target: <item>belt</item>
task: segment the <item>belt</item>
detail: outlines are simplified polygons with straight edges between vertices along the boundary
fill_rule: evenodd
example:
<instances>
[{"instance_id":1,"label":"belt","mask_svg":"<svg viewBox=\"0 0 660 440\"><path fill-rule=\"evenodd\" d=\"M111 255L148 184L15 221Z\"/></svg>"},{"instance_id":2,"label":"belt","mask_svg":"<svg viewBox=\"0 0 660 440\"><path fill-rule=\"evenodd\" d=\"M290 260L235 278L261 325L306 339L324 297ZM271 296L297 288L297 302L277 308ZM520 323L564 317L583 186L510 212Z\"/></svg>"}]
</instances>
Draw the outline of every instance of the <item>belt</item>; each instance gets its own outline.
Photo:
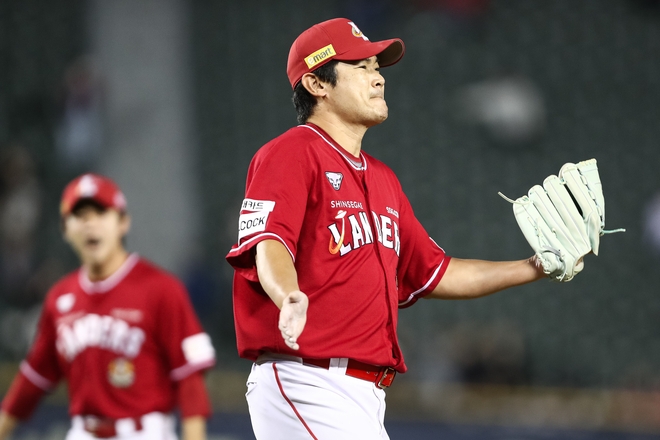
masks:
<instances>
[{"instance_id":1,"label":"belt","mask_svg":"<svg viewBox=\"0 0 660 440\"><path fill-rule=\"evenodd\" d=\"M383 367L371 365L354 360L348 359L345 375L372 382L379 388L387 388L391 385L396 375L396 370L391 367ZM302 363L306 365L310 365L326 369L330 369L330 359L311 359L303 358Z\"/></svg>"},{"instance_id":2,"label":"belt","mask_svg":"<svg viewBox=\"0 0 660 440\"><path fill-rule=\"evenodd\" d=\"M128 422L134 422L134 431L142 431L142 425L141 418L129 418L115 419L93 416L82 416L83 422L83 429L96 438L108 438L117 437L118 433L117 426L117 422L120 421L123 423Z\"/></svg>"}]
</instances>

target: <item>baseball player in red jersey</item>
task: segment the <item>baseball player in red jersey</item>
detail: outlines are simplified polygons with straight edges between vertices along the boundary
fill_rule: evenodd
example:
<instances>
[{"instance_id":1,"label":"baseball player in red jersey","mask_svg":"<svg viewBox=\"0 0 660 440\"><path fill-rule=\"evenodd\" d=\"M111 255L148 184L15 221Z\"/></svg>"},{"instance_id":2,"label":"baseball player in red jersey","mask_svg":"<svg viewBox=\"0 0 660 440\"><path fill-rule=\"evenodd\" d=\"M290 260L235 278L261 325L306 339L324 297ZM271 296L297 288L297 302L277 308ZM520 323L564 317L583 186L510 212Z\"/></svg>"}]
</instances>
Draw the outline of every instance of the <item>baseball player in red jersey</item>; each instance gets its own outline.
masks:
<instances>
[{"instance_id":1,"label":"baseball player in red jersey","mask_svg":"<svg viewBox=\"0 0 660 440\"><path fill-rule=\"evenodd\" d=\"M183 439L188 440L206 439L206 418L211 413L202 373L215 363L215 354L209 337L202 329L194 312L185 288L179 280L135 254L130 254L124 249L123 240L131 225L123 194L114 182L103 176L87 174L72 181L65 189L62 197L61 212L64 236L82 261L82 267L66 276L51 288L46 297L35 341L3 401L0 416L0 439L6 438L18 422L30 416L42 396L63 379L67 381L72 423L66 440L85 440L97 438L133 439L177 439L172 411L177 407L181 411Z\"/></svg>"},{"instance_id":2,"label":"baseball player in red jersey","mask_svg":"<svg viewBox=\"0 0 660 440\"><path fill-rule=\"evenodd\" d=\"M398 309L411 306L420 298L468 299L478 297L545 277L535 258L506 262L452 259L429 236L416 218L396 176L386 165L361 150L361 141L367 129L386 120L388 113L380 68L399 62L404 53L404 44L399 38L372 43L349 19L338 18L317 24L299 35L290 49L287 71L294 94L293 99L300 124L264 145L255 155L248 170L245 198L240 209L238 240L226 257L234 269L234 305L239 355L255 361L247 385L247 399L255 435L259 439L388 439L384 426L385 392L397 373L407 371L396 334Z\"/></svg>"}]
</instances>

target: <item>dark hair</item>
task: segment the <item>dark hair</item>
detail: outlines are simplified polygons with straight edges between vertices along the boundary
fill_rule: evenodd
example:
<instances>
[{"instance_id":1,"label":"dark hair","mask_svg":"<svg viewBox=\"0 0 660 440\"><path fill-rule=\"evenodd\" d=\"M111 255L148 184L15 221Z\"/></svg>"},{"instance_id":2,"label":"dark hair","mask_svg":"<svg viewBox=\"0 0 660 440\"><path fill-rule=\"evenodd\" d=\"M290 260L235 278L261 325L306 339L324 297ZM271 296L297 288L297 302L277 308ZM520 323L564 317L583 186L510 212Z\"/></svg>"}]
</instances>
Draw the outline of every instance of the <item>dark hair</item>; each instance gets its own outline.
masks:
<instances>
[{"instance_id":1,"label":"dark hair","mask_svg":"<svg viewBox=\"0 0 660 440\"><path fill-rule=\"evenodd\" d=\"M94 207L97 211L104 212L109 208L102 205L98 202L90 198L83 198L76 203L70 210L70 215L76 215L76 212L80 210L85 207L90 206ZM65 227L66 218L62 216L61 221L61 230L64 231ZM127 215L127 211L123 210L118 211L120 218Z\"/></svg>"},{"instance_id":2,"label":"dark hair","mask_svg":"<svg viewBox=\"0 0 660 440\"><path fill-rule=\"evenodd\" d=\"M316 99L305 88L300 80L294 89L292 100L297 113L297 120L299 124L305 124L312 114L317 103ZM336 66L338 62L337 60L332 60L311 72L315 75L322 81L328 83L334 87L337 83L337 75Z\"/></svg>"},{"instance_id":3,"label":"dark hair","mask_svg":"<svg viewBox=\"0 0 660 440\"><path fill-rule=\"evenodd\" d=\"M79 200L78 200L76 204L70 209L70 213L75 215L76 211L78 211L85 207L89 206L93 206L97 211L105 212L108 208L91 198L84 198Z\"/></svg>"}]
</instances>

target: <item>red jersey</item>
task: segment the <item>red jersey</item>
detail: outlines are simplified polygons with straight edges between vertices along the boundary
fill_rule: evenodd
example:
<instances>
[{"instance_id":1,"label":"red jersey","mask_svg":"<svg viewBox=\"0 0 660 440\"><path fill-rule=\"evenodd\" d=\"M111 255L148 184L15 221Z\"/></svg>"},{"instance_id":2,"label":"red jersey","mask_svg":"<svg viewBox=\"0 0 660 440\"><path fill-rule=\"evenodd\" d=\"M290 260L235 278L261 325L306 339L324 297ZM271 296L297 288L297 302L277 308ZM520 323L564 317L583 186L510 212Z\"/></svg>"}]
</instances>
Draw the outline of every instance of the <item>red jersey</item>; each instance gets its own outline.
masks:
<instances>
[{"instance_id":1,"label":"red jersey","mask_svg":"<svg viewBox=\"0 0 660 440\"><path fill-rule=\"evenodd\" d=\"M344 357L381 366L392 366L403 373L406 369L396 334L398 308L410 306L420 297L432 291L443 276L450 258L429 236L416 218L396 176L385 164L362 152L359 160L349 155L316 125L308 124L293 128L262 147L253 158L247 174L246 196L241 207L238 242L226 257L234 269L234 309L239 355L253 360L266 351L310 358ZM300 290L308 295L309 301L306 326L298 341L301 349L294 351L287 347L278 328L279 310L258 283L253 247L264 239L274 239L283 243L290 253L296 268Z\"/></svg>"},{"instance_id":2,"label":"red jersey","mask_svg":"<svg viewBox=\"0 0 660 440\"><path fill-rule=\"evenodd\" d=\"M134 417L155 411L171 412L176 404L174 381L180 380L195 372L212 366L216 359L208 334L204 333L197 319L184 286L178 279L132 254L119 270L107 279L99 282L91 282L82 269L72 272L56 284L49 292L45 300L36 338L26 359L21 364L20 371L31 383L44 390L52 389L61 378L67 380L70 402L69 411L71 415L94 415L115 418Z\"/></svg>"}]
</instances>

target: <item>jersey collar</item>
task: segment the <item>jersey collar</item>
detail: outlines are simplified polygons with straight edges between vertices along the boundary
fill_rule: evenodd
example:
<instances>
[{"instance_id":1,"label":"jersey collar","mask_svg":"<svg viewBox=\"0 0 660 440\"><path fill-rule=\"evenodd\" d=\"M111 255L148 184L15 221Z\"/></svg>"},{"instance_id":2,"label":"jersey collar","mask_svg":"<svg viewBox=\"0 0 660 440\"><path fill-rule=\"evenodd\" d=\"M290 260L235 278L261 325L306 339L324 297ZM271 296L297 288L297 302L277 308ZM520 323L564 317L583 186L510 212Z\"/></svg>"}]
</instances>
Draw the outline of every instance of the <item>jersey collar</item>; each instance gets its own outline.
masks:
<instances>
[{"instance_id":1,"label":"jersey collar","mask_svg":"<svg viewBox=\"0 0 660 440\"><path fill-rule=\"evenodd\" d=\"M79 283L83 291L88 294L92 294L105 293L117 286L130 272L138 262L139 258L138 253L131 253L124 263L114 273L104 280L94 282L90 280L84 268L79 269Z\"/></svg>"},{"instance_id":2,"label":"jersey collar","mask_svg":"<svg viewBox=\"0 0 660 440\"><path fill-rule=\"evenodd\" d=\"M336 145L334 141L328 134L316 125L311 123L308 123L304 125L299 125L299 127L306 128L314 132L320 137L329 145L339 153L351 167L357 171L365 171L367 168L367 163L366 158L360 150L361 165L356 165L354 161L349 158L346 154L344 149Z\"/></svg>"}]
</instances>

